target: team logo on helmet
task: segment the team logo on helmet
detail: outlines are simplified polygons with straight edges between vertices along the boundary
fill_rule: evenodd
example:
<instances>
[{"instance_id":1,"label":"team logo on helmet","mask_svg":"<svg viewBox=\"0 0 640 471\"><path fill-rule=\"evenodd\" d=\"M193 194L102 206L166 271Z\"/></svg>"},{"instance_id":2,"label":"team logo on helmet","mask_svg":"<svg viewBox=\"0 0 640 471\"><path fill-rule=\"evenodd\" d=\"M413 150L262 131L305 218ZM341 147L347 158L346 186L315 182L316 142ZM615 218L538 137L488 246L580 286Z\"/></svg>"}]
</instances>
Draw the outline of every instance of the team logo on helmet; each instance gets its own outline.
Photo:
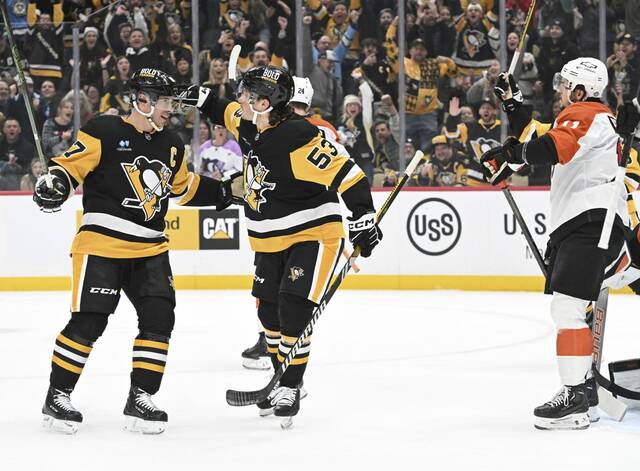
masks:
<instances>
[{"instance_id":1,"label":"team logo on helmet","mask_svg":"<svg viewBox=\"0 0 640 471\"><path fill-rule=\"evenodd\" d=\"M260 212L260 206L267 201L264 193L275 189L277 183L271 183L266 180L269 170L260 162L259 158L250 151L245 162L245 185L244 200L253 211Z\"/></svg>"},{"instance_id":2,"label":"team logo on helmet","mask_svg":"<svg viewBox=\"0 0 640 471\"><path fill-rule=\"evenodd\" d=\"M169 195L171 188L169 184L172 174L171 170L164 164L157 160L150 161L144 156L138 156L133 163L122 163L121 165L136 196L135 198L126 198L122 201L122 205L127 208L142 210L145 216L145 221L151 220L161 209L161 202Z\"/></svg>"}]
</instances>

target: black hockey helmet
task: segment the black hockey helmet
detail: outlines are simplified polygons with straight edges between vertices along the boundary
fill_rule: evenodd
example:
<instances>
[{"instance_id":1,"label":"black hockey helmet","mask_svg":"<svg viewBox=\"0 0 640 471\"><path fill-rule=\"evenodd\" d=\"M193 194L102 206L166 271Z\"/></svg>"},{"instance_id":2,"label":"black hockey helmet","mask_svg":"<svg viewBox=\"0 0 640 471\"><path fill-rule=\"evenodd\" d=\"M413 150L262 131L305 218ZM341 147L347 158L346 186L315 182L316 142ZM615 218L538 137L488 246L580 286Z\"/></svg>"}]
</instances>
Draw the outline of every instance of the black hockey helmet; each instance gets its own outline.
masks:
<instances>
[{"instance_id":1,"label":"black hockey helmet","mask_svg":"<svg viewBox=\"0 0 640 471\"><path fill-rule=\"evenodd\" d=\"M133 73L129 82L130 91L134 95L133 100L137 99L138 92L146 92L154 101L160 96L168 96L173 97L178 87L175 80L168 74L158 69L150 68L141 68Z\"/></svg>"},{"instance_id":2,"label":"black hockey helmet","mask_svg":"<svg viewBox=\"0 0 640 471\"><path fill-rule=\"evenodd\" d=\"M275 109L284 108L290 100L293 94L293 79L287 70L279 67L271 66L253 68L243 74L238 87L238 95L246 90L251 94L251 102L260 97L264 97L268 99L272 108Z\"/></svg>"}]
</instances>

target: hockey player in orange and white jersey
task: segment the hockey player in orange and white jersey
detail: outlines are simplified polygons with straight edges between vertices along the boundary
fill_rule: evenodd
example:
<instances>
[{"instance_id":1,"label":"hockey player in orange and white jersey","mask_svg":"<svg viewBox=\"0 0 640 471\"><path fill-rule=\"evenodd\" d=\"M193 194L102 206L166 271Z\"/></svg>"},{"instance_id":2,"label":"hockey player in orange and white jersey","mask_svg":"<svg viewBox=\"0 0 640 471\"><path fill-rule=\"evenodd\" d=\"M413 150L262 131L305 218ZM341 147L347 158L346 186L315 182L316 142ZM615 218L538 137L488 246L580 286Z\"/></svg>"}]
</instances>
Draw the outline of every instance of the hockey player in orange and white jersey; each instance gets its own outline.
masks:
<instances>
[{"instance_id":1,"label":"hockey player in orange and white jersey","mask_svg":"<svg viewBox=\"0 0 640 471\"><path fill-rule=\"evenodd\" d=\"M486 152L481 160L486 168L487 178L495 186L513 173L508 164L553 165L551 192L551 234L546 256L548 263L545 293L552 294L551 315L557 327L556 353L562 388L552 399L534 409L535 427L541 429L586 429L589 425L588 408L598 403L593 380L587 378L592 362L593 338L584 316L590 302L596 300L606 271L617 268L618 260L629 260L619 255L625 251L624 234L629 219L626 207L626 192L624 186L613 181L617 171L620 148L615 117L601 100L608 82L607 67L595 58L578 58L567 63L554 78L554 88L560 95L563 109L553 124L543 124L529 118L521 107L521 94L512 76L502 73L497 85L496 93L508 115L512 134L521 138L509 137L502 146ZM614 224L607 251L597 247L612 192L617 192Z\"/></svg>"}]
</instances>

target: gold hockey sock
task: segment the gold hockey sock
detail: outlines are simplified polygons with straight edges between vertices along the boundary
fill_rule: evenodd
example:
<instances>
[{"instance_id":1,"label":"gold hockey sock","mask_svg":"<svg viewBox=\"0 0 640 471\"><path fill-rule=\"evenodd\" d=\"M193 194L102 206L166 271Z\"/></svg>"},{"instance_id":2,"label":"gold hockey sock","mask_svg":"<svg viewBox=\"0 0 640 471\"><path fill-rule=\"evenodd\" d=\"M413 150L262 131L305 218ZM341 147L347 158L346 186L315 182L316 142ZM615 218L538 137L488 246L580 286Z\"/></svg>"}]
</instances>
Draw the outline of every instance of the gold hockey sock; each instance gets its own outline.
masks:
<instances>
[{"instance_id":1,"label":"gold hockey sock","mask_svg":"<svg viewBox=\"0 0 640 471\"><path fill-rule=\"evenodd\" d=\"M158 390L161 383L166 363L169 345L169 337L150 333L143 333L141 332L134 341L132 363L132 368L131 379L132 385L139 387L149 394L154 395Z\"/></svg>"},{"instance_id":2,"label":"gold hockey sock","mask_svg":"<svg viewBox=\"0 0 640 471\"><path fill-rule=\"evenodd\" d=\"M73 390L82 372L86 362L92 349L93 343L87 340L63 331L56 338L52 359L52 368L50 378L50 384L55 388L68 391Z\"/></svg>"}]
</instances>

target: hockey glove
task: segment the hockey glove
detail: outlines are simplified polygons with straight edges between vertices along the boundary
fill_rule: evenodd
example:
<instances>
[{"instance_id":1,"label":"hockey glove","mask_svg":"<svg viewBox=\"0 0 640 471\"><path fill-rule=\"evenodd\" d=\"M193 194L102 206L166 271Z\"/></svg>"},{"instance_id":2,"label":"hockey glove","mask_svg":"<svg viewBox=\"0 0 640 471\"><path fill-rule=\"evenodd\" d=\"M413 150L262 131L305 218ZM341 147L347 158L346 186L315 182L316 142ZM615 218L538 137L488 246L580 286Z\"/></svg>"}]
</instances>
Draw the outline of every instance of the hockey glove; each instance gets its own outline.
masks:
<instances>
[{"instance_id":1,"label":"hockey glove","mask_svg":"<svg viewBox=\"0 0 640 471\"><path fill-rule=\"evenodd\" d=\"M352 217L348 217L349 239L354 247L360 247L360 255L366 258L370 256L374 247L382 240L383 235L376 221L376 216L374 212L369 212L357 218Z\"/></svg>"},{"instance_id":2,"label":"hockey glove","mask_svg":"<svg viewBox=\"0 0 640 471\"><path fill-rule=\"evenodd\" d=\"M522 146L516 138L509 136L503 145L489 150L483 154L480 160L484 168L485 179L494 186L507 179L514 171L510 168L508 164L525 164L522 155Z\"/></svg>"},{"instance_id":3,"label":"hockey glove","mask_svg":"<svg viewBox=\"0 0 640 471\"><path fill-rule=\"evenodd\" d=\"M201 108L203 106L210 94L211 90L210 88L198 86L199 85L192 85L176 94L174 98L178 101L180 105L183 105Z\"/></svg>"},{"instance_id":4,"label":"hockey glove","mask_svg":"<svg viewBox=\"0 0 640 471\"><path fill-rule=\"evenodd\" d=\"M242 205L244 201L242 197L243 185L242 187L243 179L242 181L243 174L242 172L238 172L227 177L224 177L220 182L219 197L219 201L216 205L216 210L220 211L234 204Z\"/></svg>"},{"instance_id":5,"label":"hockey glove","mask_svg":"<svg viewBox=\"0 0 640 471\"><path fill-rule=\"evenodd\" d=\"M503 72L498 77L494 91L495 94L500 101L502 109L507 113L515 110L521 106L523 102L523 96L513 76Z\"/></svg>"},{"instance_id":6,"label":"hockey glove","mask_svg":"<svg viewBox=\"0 0 640 471\"><path fill-rule=\"evenodd\" d=\"M44 175L40 176L36 182L33 197L34 202L40 207L41 211L48 213L56 212L60 210L60 207L70 194L70 190L69 181L54 174L51 174L52 184L52 188L49 188Z\"/></svg>"},{"instance_id":7,"label":"hockey glove","mask_svg":"<svg viewBox=\"0 0 640 471\"><path fill-rule=\"evenodd\" d=\"M635 133L637 127L640 122L640 114L634 103L625 103L617 108L616 132L623 137L628 137Z\"/></svg>"}]
</instances>

